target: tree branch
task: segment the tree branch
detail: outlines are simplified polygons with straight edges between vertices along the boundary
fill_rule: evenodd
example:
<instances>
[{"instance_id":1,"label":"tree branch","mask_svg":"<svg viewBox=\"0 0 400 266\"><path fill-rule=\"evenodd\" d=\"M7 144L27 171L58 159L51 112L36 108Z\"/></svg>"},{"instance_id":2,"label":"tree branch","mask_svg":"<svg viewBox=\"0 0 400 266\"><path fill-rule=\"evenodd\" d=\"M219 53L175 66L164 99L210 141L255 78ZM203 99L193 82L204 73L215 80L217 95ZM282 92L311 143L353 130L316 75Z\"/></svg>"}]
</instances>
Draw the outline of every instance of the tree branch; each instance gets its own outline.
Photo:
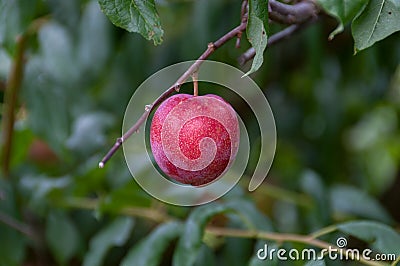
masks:
<instances>
[{"instance_id":1,"label":"tree branch","mask_svg":"<svg viewBox=\"0 0 400 266\"><path fill-rule=\"evenodd\" d=\"M0 212L0 222L21 233L31 239L36 241L37 239L37 237L32 229L27 225L2 212Z\"/></svg>"},{"instance_id":2,"label":"tree branch","mask_svg":"<svg viewBox=\"0 0 400 266\"><path fill-rule=\"evenodd\" d=\"M25 47L27 39L27 36L23 34L17 37L16 44L16 55L14 60L7 80L6 85L4 96L4 108L3 114L2 129L3 133L2 140L3 147L2 154L2 170L5 177L9 175L11 156L13 136L13 132L15 117L15 108L16 110L18 92L22 82L23 77L24 61Z\"/></svg>"},{"instance_id":3,"label":"tree branch","mask_svg":"<svg viewBox=\"0 0 400 266\"><path fill-rule=\"evenodd\" d=\"M142 218L159 223L167 222L174 219L167 214L155 209L143 207L125 207L114 211L120 215L123 215ZM74 208L89 210L94 210L98 208L100 201L95 199L81 198L71 198L66 201L61 203L61 207Z\"/></svg>"},{"instance_id":4,"label":"tree branch","mask_svg":"<svg viewBox=\"0 0 400 266\"><path fill-rule=\"evenodd\" d=\"M341 254L347 254L346 249L340 248L330 243L317 239L317 238L337 230L338 229L334 226L329 226L309 235L305 235L286 233L266 232L268 231L253 230L207 226L204 232L216 236L257 239L271 240L280 244L284 242L300 243L323 249L330 250L333 252L344 252ZM137 217L144 219L150 220L156 223L161 223L176 220L176 218L172 217L167 214L151 208L141 207L126 207L117 211L118 214L123 215ZM92 210L96 210L100 202L95 199L73 198L61 204L64 207L68 207ZM349 259L359 262L366 265L380 266L385 265L377 262L367 260L360 256L359 261L353 253L349 252Z\"/></svg>"},{"instance_id":5,"label":"tree branch","mask_svg":"<svg viewBox=\"0 0 400 266\"><path fill-rule=\"evenodd\" d=\"M241 8L241 22L243 23L247 23L248 15L248 0L243 0ZM240 45L242 36L242 32L239 32L237 35L236 45L235 46L236 48L240 48Z\"/></svg>"},{"instance_id":6,"label":"tree branch","mask_svg":"<svg viewBox=\"0 0 400 266\"><path fill-rule=\"evenodd\" d=\"M204 53L200 56L178 80L162 94L151 104L146 106L145 111L135 124L120 138L118 138L113 146L109 151L103 158L99 163L99 167L102 169L107 162L115 153L120 147L126 139L128 139L133 133L137 131L146 120L149 115L154 108L156 106L162 102L167 98L174 92L179 90L180 86L200 67L204 60L208 58L215 50L219 48L223 45L228 41L242 33L246 28L247 23L247 19L242 19L241 24L230 31L214 42L209 43L207 48Z\"/></svg>"},{"instance_id":7,"label":"tree branch","mask_svg":"<svg viewBox=\"0 0 400 266\"><path fill-rule=\"evenodd\" d=\"M268 5L269 18L273 21L284 24L300 24L305 22L311 18L317 16L319 12L319 8L317 6L314 2L310 0L304 1L291 5L280 2L276 0L269 0Z\"/></svg>"},{"instance_id":8,"label":"tree branch","mask_svg":"<svg viewBox=\"0 0 400 266\"><path fill-rule=\"evenodd\" d=\"M0 89L2 90L4 84L4 99L2 127L2 155L2 170L5 177L9 176L11 155L12 151L13 133L15 118L15 110L17 106L18 93L23 79L24 66L25 62L25 54L26 44L30 36L34 34L49 20L50 16L44 16L33 20L24 33L18 36L16 40L15 57L5 84L0 81Z\"/></svg>"}]
</instances>

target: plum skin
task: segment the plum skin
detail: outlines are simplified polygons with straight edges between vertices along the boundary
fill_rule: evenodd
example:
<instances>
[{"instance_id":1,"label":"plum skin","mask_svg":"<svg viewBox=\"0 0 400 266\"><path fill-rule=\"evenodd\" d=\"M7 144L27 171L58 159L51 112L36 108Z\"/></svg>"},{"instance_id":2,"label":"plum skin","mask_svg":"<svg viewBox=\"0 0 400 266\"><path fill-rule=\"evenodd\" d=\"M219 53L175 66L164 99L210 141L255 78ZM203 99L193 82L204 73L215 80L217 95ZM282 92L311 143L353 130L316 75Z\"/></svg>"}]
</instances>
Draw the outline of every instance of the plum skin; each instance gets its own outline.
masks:
<instances>
[{"instance_id":1,"label":"plum skin","mask_svg":"<svg viewBox=\"0 0 400 266\"><path fill-rule=\"evenodd\" d=\"M178 182L194 186L206 185L218 179L230 168L238 152L240 135L238 119L235 111L224 99L219 96L211 94L200 96L195 96L187 94L177 94L162 102L154 114L150 128L150 145L155 161L163 172L172 179Z\"/></svg>"}]
</instances>

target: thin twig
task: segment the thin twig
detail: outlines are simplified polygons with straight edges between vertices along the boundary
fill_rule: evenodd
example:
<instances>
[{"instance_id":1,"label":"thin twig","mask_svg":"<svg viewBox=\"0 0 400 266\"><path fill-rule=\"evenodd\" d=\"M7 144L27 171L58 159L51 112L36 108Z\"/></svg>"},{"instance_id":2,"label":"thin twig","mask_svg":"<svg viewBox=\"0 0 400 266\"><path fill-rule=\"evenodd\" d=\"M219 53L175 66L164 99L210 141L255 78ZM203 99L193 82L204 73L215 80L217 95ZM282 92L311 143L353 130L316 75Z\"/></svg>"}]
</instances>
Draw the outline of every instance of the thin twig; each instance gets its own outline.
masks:
<instances>
[{"instance_id":1,"label":"thin twig","mask_svg":"<svg viewBox=\"0 0 400 266\"><path fill-rule=\"evenodd\" d=\"M12 228L26 236L34 240L36 239L34 232L29 226L25 224L2 212L0 212L0 222Z\"/></svg>"},{"instance_id":2,"label":"thin twig","mask_svg":"<svg viewBox=\"0 0 400 266\"><path fill-rule=\"evenodd\" d=\"M2 159L2 170L5 177L8 177L10 168L10 164L12 148L13 136L13 131L15 119L15 111L17 104L18 93L23 79L24 61L25 48L27 39L27 35L21 35L17 37L16 44L16 55L14 60L6 83L6 87L4 95L4 106L2 127L3 131L3 137L2 144L3 142Z\"/></svg>"},{"instance_id":3,"label":"thin twig","mask_svg":"<svg viewBox=\"0 0 400 266\"><path fill-rule=\"evenodd\" d=\"M318 6L311 0L303 1L293 4L292 5L283 3L276 0L269 0L268 5L269 18L273 21L284 24L299 24L303 23L313 17L316 17L319 12Z\"/></svg>"},{"instance_id":4,"label":"thin twig","mask_svg":"<svg viewBox=\"0 0 400 266\"><path fill-rule=\"evenodd\" d=\"M247 16L248 10L248 0L243 0L241 8L241 21L242 23L246 23L247 22L248 14ZM235 47L238 48L240 48L241 41L242 35L243 31L239 32L238 31L236 43Z\"/></svg>"},{"instance_id":5,"label":"thin twig","mask_svg":"<svg viewBox=\"0 0 400 266\"><path fill-rule=\"evenodd\" d=\"M392 261L394 262L390 265L392 266L396 266L400 261L400 257L399 255L395 261Z\"/></svg>"},{"instance_id":6,"label":"thin twig","mask_svg":"<svg viewBox=\"0 0 400 266\"><path fill-rule=\"evenodd\" d=\"M174 219L171 217L167 215L169 214L164 213L152 208L138 207L125 207L111 212L116 212L121 215L125 215L130 216L137 217L153 221L159 223L165 222ZM75 208L90 210L94 210L98 208L101 202L95 199L81 198L72 198L60 204L62 207Z\"/></svg>"},{"instance_id":7,"label":"thin twig","mask_svg":"<svg viewBox=\"0 0 400 266\"><path fill-rule=\"evenodd\" d=\"M209 43L207 48L203 54L192 64L180 78L151 104L146 106L145 111L142 115L137 121L122 137L117 139L114 145L99 163L99 167L103 168L107 162L115 153L120 147L133 133L137 131L146 120L149 115L154 108L156 106L162 102L167 98L174 92L179 90L180 86L196 71L197 71L205 59L206 59L217 49L236 36L246 28L247 21L242 21L241 24L230 31L214 42Z\"/></svg>"},{"instance_id":8,"label":"thin twig","mask_svg":"<svg viewBox=\"0 0 400 266\"><path fill-rule=\"evenodd\" d=\"M316 19L312 19L302 24L297 24L291 25L282 30L272 35L268 38L267 48L268 48L280 42L289 38L299 31L305 28L309 25L318 20ZM238 58L238 60L239 64L243 66L246 63L250 60L254 58L255 54L255 50L252 46Z\"/></svg>"}]
</instances>

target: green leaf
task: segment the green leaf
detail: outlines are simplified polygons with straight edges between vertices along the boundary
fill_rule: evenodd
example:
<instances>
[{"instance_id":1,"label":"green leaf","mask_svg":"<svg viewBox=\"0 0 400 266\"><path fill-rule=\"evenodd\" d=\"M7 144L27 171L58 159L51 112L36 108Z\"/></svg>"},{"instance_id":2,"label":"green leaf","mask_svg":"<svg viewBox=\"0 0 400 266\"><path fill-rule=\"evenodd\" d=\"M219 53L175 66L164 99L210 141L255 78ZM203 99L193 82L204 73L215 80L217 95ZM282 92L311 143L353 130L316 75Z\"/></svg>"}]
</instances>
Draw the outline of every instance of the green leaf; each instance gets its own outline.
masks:
<instances>
[{"instance_id":1,"label":"green leaf","mask_svg":"<svg viewBox=\"0 0 400 266\"><path fill-rule=\"evenodd\" d=\"M249 258L254 254L253 250L254 242L252 239L237 238L231 237L227 237L224 239L225 245L224 243L223 249L221 255L225 258L224 261L226 265L235 266L239 266L246 265Z\"/></svg>"},{"instance_id":2,"label":"green leaf","mask_svg":"<svg viewBox=\"0 0 400 266\"><path fill-rule=\"evenodd\" d=\"M388 226L377 222L369 221L358 221L354 222L350 222L344 223L337 225L338 229L343 232L349 234L369 243L370 243L371 247L383 253L400 255L400 234Z\"/></svg>"},{"instance_id":3,"label":"green leaf","mask_svg":"<svg viewBox=\"0 0 400 266\"><path fill-rule=\"evenodd\" d=\"M68 216L63 213L57 212L53 212L48 215L47 219L46 230L46 240L58 263L63 265L67 264L68 260L72 258L78 251L81 246L81 241L79 233L75 226Z\"/></svg>"},{"instance_id":4,"label":"green leaf","mask_svg":"<svg viewBox=\"0 0 400 266\"><path fill-rule=\"evenodd\" d=\"M400 30L400 1L396 0L370 0L369 3L364 10L354 21L352 27L352 32L355 42L355 52L368 48L378 41L383 39L395 32Z\"/></svg>"},{"instance_id":5,"label":"green leaf","mask_svg":"<svg viewBox=\"0 0 400 266\"><path fill-rule=\"evenodd\" d=\"M335 30L328 36L330 40L334 38L336 34L340 33L344 30L344 25L350 22L364 9L368 2L368 0L350 0L352 1L344 0L318 0L318 2L327 13L335 17L339 20L339 24Z\"/></svg>"},{"instance_id":6,"label":"green leaf","mask_svg":"<svg viewBox=\"0 0 400 266\"><path fill-rule=\"evenodd\" d=\"M112 117L108 113L102 112L93 112L91 113L85 113L79 116L74 122L71 135L66 141L66 146L70 149L74 151L75 156L79 155L79 154L87 156L102 147L106 141L105 131L112 125L113 121Z\"/></svg>"},{"instance_id":7,"label":"green leaf","mask_svg":"<svg viewBox=\"0 0 400 266\"><path fill-rule=\"evenodd\" d=\"M50 21L43 26L38 34L39 50L27 61L22 89L22 98L27 108L29 126L34 134L38 136L42 139L59 155L63 155L63 143L68 137L70 129L71 111L71 106L69 103L74 101L78 97L82 98L82 90L77 91L76 87L71 86L81 74L78 69L74 55L72 38L67 29L56 22Z\"/></svg>"},{"instance_id":8,"label":"green leaf","mask_svg":"<svg viewBox=\"0 0 400 266\"><path fill-rule=\"evenodd\" d=\"M102 212L114 213L118 213L121 209L132 206L132 202L134 202L136 207L143 206L150 206L151 202L151 198L145 193L137 183L130 180L128 183L121 187L110 192L100 203L98 211Z\"/></svg>"},{"instance_id":9,"label":"green leaf","mask_svg":"<svg viewBox=\"0 0 400 266\"><path fill-rule=\"evenodd\" d=\"M240 199L242 200L232 200L225 205L231 208L236 212L233 214L236 218L238 215L244 225L249 229L255 229L267 231L272 231L272 225L270 220L256 208L253 202L246 200Z\"/></svg>"},{"instance_id":10,"label":"green leaf","mask_svg":"<svg viewBox=\"0 0 400 266\"><path fill-rule=\"evenodd\" d=\"M126 217L120 217L115 220L110 224L99 232L94 237L90 242L90 246L89 250L84 259L83 265L88 266L92 266L101 265L104 257L109 249L113 246L120 246L124 244L128 239L132 230L134 223L133 219Z\"/></svg>"},{"instance_id":11,"label":"green leaf","mask_svg":"<svg viewBox=\"0 0 400 266\"><path fill-rule=\"evenodd\" d=\"M113 50L112 45L111 26L108 20L100 10L97 1L91 1L86 6L84 11L83 11L79 27L79 42L77 45L77 49L78 57L76 61L85 72L85 79L99 75L101 71L107 63L107 59L108 59ZM60 1L56 1L56 5L60 5ZM66 3L71 1L62 1ZM71 11L68 15L73 14ZM96 46L96 50L92 48Z\"/></svg>"},{"instance_id":12,"label":"green leaf","mask_svg":"<svg viewBox=\"0 0 400 266\"><path fill-rule=\"evenodd\" d=\"M43 207L47 204L53 203L54 200L62 198L64 194L63 192L67 190L73 183L73 182L70 176L54 177L49 177L45 175L26 175L21 178L20 183L20 187L21 191L27 195L29 203L28 204L35 212L39 212L45 208ZM53 201L47 201L51 197Z\"/></svg>"},{"instance_id":13,"label":"green leaf","mask_svg":"<svg viewBox=\"0 0 400 266\"><path fill-rule=\"evenodd\" d=\"M373 219L388 223L393 222L390 216L380 204L375 199L371 197L363 191L359 190L359 189L347 186L336 186L331 189L330 194L330 199L333 211L335 212L355 215L361 217Z\"/></svg>"},{"instance_id":14,"label":"green leaf","mask_svg":"<svg viewBox=\"0 0 400 266\"><path fill-rule=\"evenodd\" d=\"M212 266L219 265L216 261L216 257L212 249L207 246L206 244L202 244L198 256L194 265L195 266L205 266L203 265Z\"/></svg>"},{"instance_id":15,"label":"green leaf","mask_svg":"<svg viewBox=\"0 0 400 266\"><path fill-rule=\"evenodd\" d=\"M19 123L15 125L14 138L12 152L11 167L16 166L26 161L26 160L30 146L34 138L34 136L27 126L27 123Z\"/></svg>"},{"instance_id":16,"label":"green leaf","mask_svg":"<svg viewBox=\"0 0 400 266\"><path fill-rule=\"evenodd\" d=\"M262 213L257 209L255 205L252 201L248 200L238 199L240 200L232 200L227 203L227 206L233 207L231 208L235 210L235 214L229 215L230 220L235 223L236 227L242 228L263 230L264 231L272 231L272 225L270 220ZM247 264L252 266L265 264L265 262L261 260L257 257L257 252L258 248L263 247L266 242L265 240L260 240L255 251L251 247L250 254L247 253L247 244L249 244L252 242L248 243L249 239L229 239L226 245L227 251L231 250L233 253L228 256L230 260L234 259L234 262L229 262L229 265L245 265ZM249 255L252 255L250 259L249 259ZM245 263L248 261L250 263Z\"/></svg>"},{"instance_id":17,"label":"green leaf","mask_svg":"<svg viewBox=\"0 0 400 266\"><path fill-rule=\"evenodd\" d=\"M154 0L122 0L118 1L112 0L99 0L100 7L105 14L110 19L113 24L130 32L138 32L145 38L148 40L153 40L155 45L161 44L162 40L163 32L158 14L155 5Z\"/></svg>"},{"instance_id":18,"label":"green leaf","mask_svg":"<svg viewBox=\"0 0 400 266\"><path fill-rule=\"evenodd\" d=\"M261 248L264 252L265 250L265 245L267 245L267 247L268 251L273 250L271 249L277 250L281 247L279 246L278 246L276 242L262 240L258 240L255 245L254 248L253 255L250 259L248 265L251 266L274 266L279 265L279 261L276 255L277 254L273 254L271 259L268 253L262 252L258 254ZM268 255L265 259L262 257L258 257L259 255L262 256Z\"/></svg>"},{"instance_id":19,"label":"green leaf","mask_svg":"<svg viewBox=\"0 0 400 266\"><path fill-rule=\"evenodd\" d=\"M177 222L171 222L160 225L156 228L152 233L145 238L139 243L130 250L127 255L124 259L121 264L123 266L128 266L132 265L141 266L155 266L160 264L164 250L166 249L172 240L180 236L183 230L182 224Z\"/></svg>"},{"instance_id":20,"label":"green leaf","mask_svg":"<svg viewBox=\"0 0 400 266\"><path fill-rule=\"evenodd\" d=\"M233 210L225 205L215 204L211 204L203 206L197 208L191 213L186 222L183 233L178 243L173 259L173 264L176 266L182 266L180 265L189 266L194 265L194 264L199 253L202 245L202 240L205 226L210 219L217 214L225 213Z\"/></svg>"},{"instance_id":21,"label":"green leaf","mask_svg":"<svg viewBox=\"0 0 400 266\"><path fill-rule=\"evenodd\" d=\"M320 176L315 172L307 168L303 173L300 180L300 187L306 194L310 195L312 200L309 205L309 211L305 218L308 224L314 228L314 230L323 226L330 221L331 217L330 210L327 206L329 205L329 198L327 190L322 181Z\"/></svg>"},{"instance_id":22,"label":"green leaf","mask_svg":"<svg viewBox=\"0 0 400 266\"><path fill-rule=\"evenodd\" d=\"M244 75L246 76L252 74L260 68L263 62L263 54L265 49L266 49L268 37L268 1L262 0L249 0L249 12L247 28L247 37L249 41L254 48L256 53L252 63L251 69Z\"/></svg>"},{"instance_id":23,"label":"green leaf","mask_svg":"<svg viewBox=\"0 0 400 266\"><path fill-rule=\"evenodd\" d=\"M24 32L28 26L34 18L40 3L36 0L16 0L12 1L6 0L0 0L0 46L4 45L8 48L13 48L15 41L16 36Z\"/></svg>"}]
</instances>

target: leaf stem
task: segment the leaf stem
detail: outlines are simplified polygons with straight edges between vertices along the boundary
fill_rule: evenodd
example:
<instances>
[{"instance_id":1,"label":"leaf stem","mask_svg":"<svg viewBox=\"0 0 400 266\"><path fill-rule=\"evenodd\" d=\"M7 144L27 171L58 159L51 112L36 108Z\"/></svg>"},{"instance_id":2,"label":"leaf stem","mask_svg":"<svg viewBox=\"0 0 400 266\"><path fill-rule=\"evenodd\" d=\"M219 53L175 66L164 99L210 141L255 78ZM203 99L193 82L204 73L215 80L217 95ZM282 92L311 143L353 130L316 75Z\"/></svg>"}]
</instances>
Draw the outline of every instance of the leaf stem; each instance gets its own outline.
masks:
<instances>
[{"instance_id":1,"label":"leaf stem","mask_svg":"<svg viewBox=\"0 0 400 266\"><path fill-rule=\"evenodd\" d=\"M337 226L335 225L331 225L326 227L325 227L311 234L312 237L314 238L318 238L324 235L328 234L337 230Z\"/></svg>"}]
</instances>

